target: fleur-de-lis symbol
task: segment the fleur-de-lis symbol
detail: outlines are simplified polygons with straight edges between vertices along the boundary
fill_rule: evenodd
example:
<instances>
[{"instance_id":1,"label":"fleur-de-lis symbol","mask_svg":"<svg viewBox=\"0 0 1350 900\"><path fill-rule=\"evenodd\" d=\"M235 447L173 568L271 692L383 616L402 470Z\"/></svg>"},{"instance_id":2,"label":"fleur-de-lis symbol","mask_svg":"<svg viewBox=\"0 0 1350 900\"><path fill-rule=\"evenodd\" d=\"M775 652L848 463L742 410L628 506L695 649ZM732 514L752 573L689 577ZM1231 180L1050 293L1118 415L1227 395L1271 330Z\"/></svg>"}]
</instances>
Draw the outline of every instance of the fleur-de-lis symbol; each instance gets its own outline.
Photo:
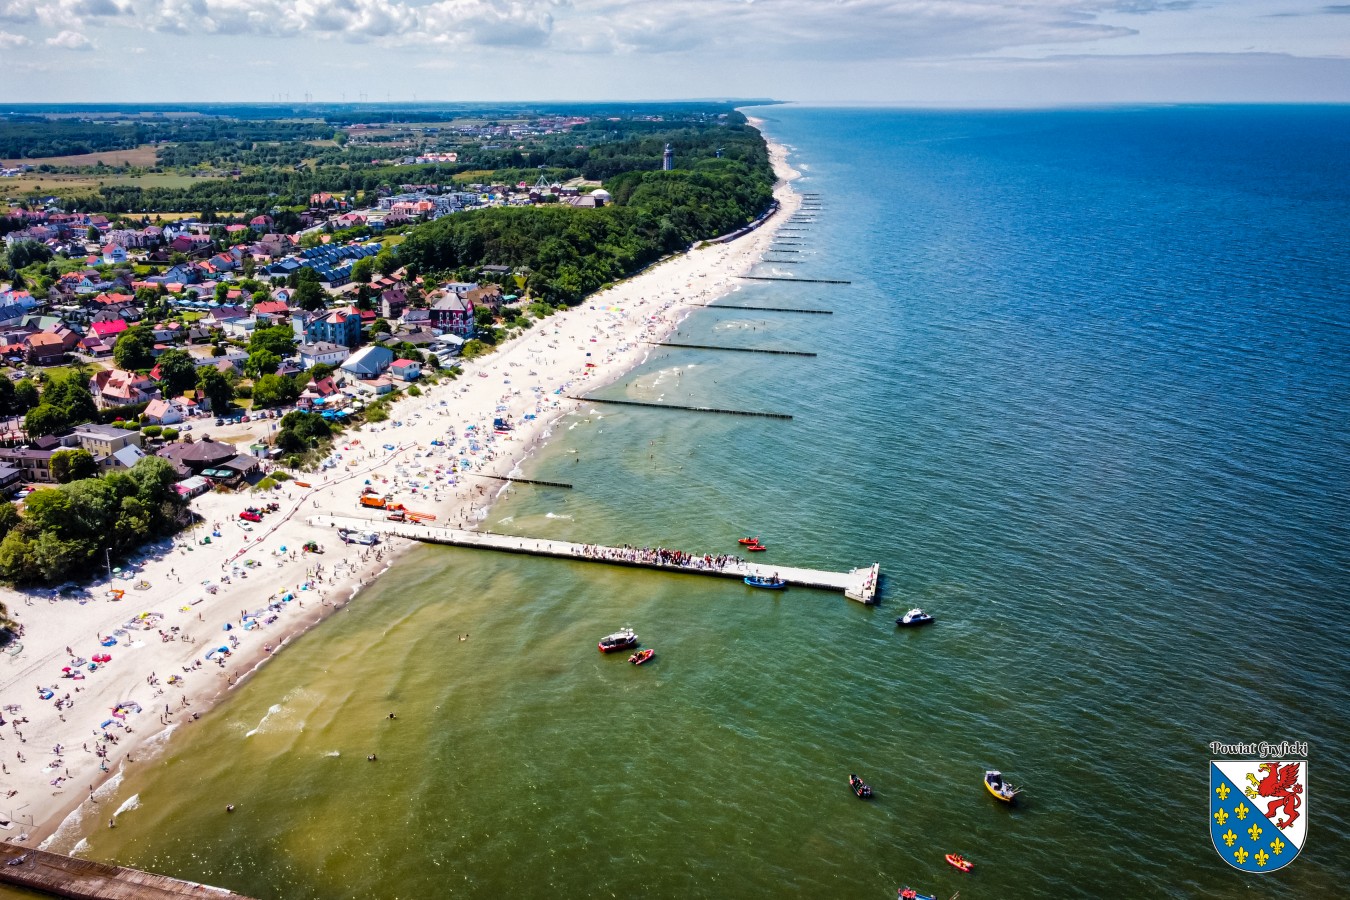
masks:
<instances>
[{"instance_id":1,"label":"fleur-de-lis symbol","mask_svg":"<svg viewBox=\"0 0 1350 900\"><path fill-rule=\"evenodd\" d=\"M1264 867L1271 857L1266 853L1264 849L1260 849L1255 856L1258 866Z\"/></svg>"},{"instance_id":2,"label":"fleur-de-lis symbol","mask_svg":"<svg viewBox=\"0 0 1350 900\"><path fill-rule=\"evenodd\" d=\"M1227 784L1222 783L1216 788L1216 792L1222 801L1226 801L1227 798L1231 791Z\"/></svg>"},{"instance_id":3,"label":"fleur-de-lis symbol","mask_svg":"<svg viewBox=\"0 0 1350 900\"><path fill-rule=\"evenodd\" d=\"M1235 808L1234 813L1239 820L1244 820L1250 811L1250 809L1243 803L1241 803Z\"/></svg>"},{"instance_id":4,"label":"fleur-de-lis symbol","mask_svg":"<svg viewBox=\"0 0 1350 900\"><path fill-rule=\"evenodd\" d=\"M1228 847L1231 847L1237 839L1237 835L1230 828L1222 837Z\"/></svg>"},{"instance_id":5,"label":"fleur-de-lis symbol","mask_svg":"<svg viewBox=\"0 0 1350 900\"><path fill-rule=\"evenodd\" d=\"M1286 845L1279 837L1276 837L1270 844L1271 849L1276 856L1281 854Z\"/></svg>"},{"instance_id":6,"label":"fleur-de-lis symbol","mask_svg":"<svg viewBox=\"0 0 1350 900\"><path fill-rule=\"evenodd\" d=\"M1213 816L1217 821L1220 826L1222 826L1226 823L1229 814L1225 809L1221 808L1215 812Z\"/></svg>"},{"instance_id":7,"label":"fleur-de-lis symbol","mask_svg":"<svg viewBox=\"0 0 1350 900\"><path fill-rule=\"evenodd\" d=\"M1245 864L1250 853L1244 848L1239 848L1234 854L1235 857L1240 865Z\"/></svg>"},{"instance_id":8,"label":"fleur-de-lis symbol","mask_svg":"<svg viewBox=\"0 0 1350 900\"><path fill-rule=\"evenodd\" d=\"M1247 831L1253 841L1259 840L1260 835L1262 834L1262 830L1258 824L1253 824Z\"/></svg>"}]
</instances>

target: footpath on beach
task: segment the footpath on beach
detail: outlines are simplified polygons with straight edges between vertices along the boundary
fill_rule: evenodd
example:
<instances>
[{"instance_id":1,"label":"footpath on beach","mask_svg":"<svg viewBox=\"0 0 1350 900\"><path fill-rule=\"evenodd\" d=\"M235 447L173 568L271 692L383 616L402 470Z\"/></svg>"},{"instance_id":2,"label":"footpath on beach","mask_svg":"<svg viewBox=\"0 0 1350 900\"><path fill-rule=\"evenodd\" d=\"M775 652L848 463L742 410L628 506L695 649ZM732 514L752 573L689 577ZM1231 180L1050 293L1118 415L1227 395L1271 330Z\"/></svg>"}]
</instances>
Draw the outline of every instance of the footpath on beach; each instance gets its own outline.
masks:
<instances>
[{"instance_id":1,"label":"footpath on beach","mask_svg":"<svg viewBox=\"0 0 1350 900\"><path fill-rule=\"evenodd\" d=\"M436 526L472 531L484 518L493 499L510 485L490 480L510 476L561 417L587 407L573 398L610 383L643 361L689 312L732 290L766 250L776 228L800 201L784 181L775 192L783 208L759 229L728 243L706 245L669 259L530 328L486 357L464 363L464 376L425 387L422 397L404 397L391 410L397 420L353 429L338 436L324 470L263 493L208 493L191 501L203 524L146 550L88 588L68 593L0 591L23 634L0 659L0 832L6 842L68 853L91 823L116 825L116 811L109 809L123 774L159 751L176 728L189 727L276 651L344 605L412 543L402 540L360 549L338 543L333 529L311 523L311 516L356 511L363 490L396 496ZM260 503L277 507L257 524L241 522L239 512ZM783 148L770 145L776 169L787 178ZM497 434L493 422L502 417L515 423L509 434Z\"/></svg>"}]
</instances>

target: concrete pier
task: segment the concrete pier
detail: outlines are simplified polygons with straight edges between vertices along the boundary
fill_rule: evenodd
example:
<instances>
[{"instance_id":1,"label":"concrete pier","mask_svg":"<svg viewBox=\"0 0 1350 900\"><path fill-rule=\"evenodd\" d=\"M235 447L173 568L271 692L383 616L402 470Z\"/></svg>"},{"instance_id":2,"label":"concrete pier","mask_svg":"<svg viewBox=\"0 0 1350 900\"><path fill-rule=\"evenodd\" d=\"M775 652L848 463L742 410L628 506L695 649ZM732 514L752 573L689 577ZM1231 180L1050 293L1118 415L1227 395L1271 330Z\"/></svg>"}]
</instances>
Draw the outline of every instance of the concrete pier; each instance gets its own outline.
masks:
<instances>
[{"instance_id":1,"label":"concrete pier","mask_svg":"<svg viewBox=\"0 0 1350 900\"><path fill-rule=\"evenodd\" d=\"M0 884L20 886L42 893L74 900L171 900L175 898L210 898L214 900L249 900L244 896L225 889L123 867L81 859L5 843L0 846Z\"/></svg>"},{"instance_id":2,"label":"concrete pier","mask_svg":"<svg viewBox=\"0 0 1350 900\"><path fill-rule=\"evenodd\" d=\"M742 579L747 576L781 577L791 586L807 587L843 593L845 597L869 605L876 602L880 578L879 563L842 572L801 568L766 562L732 562L723 566L705 565L700 555L685 566L650 558L626 549L533 538L346 516L316 515L308 519L314 526L365 531L427 543L650 569L676 573Z\"/></svg>"}]
</instances>

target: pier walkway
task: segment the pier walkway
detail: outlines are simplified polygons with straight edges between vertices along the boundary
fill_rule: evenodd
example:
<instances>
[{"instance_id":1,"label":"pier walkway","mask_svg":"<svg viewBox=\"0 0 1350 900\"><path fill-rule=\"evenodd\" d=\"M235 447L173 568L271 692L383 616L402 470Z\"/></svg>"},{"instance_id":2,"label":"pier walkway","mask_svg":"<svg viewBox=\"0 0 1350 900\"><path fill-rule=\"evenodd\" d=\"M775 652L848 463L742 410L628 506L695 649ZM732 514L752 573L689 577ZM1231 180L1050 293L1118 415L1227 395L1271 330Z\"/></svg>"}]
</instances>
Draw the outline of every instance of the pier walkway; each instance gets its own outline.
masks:
<instances>
[{"instance_id":1,"label":"pier walkway","mask_svg":"<svg viewBox=\"0 0 1350 900\"><path fill-rule=\"evenodd\" d=\"M316 515L308 520L315 526L373 532L427 543L651 569L671 572L742 579L746 576L780 577L792 585L840 592L850 599L867 604L875 604L880 580L879 564L839 572L792 567L779 564L734 561L723 564L706 562L711 557L697 556L682 564L643 551L568 542L346 516Z\"/></svg>"},{"instance_id":2,"label":"pier walkway","mask_svg":"<svg viewBox=\"0 0 1350 900\"><path fill-rule=\"evenodd\" d=\"M225 889L127 868L4 843L0 845L0 884L18 885L41 893L77 900L172 900L176 898L211 898L215 900L249 900L243 896Z\"/></svg>"}]
</instances>

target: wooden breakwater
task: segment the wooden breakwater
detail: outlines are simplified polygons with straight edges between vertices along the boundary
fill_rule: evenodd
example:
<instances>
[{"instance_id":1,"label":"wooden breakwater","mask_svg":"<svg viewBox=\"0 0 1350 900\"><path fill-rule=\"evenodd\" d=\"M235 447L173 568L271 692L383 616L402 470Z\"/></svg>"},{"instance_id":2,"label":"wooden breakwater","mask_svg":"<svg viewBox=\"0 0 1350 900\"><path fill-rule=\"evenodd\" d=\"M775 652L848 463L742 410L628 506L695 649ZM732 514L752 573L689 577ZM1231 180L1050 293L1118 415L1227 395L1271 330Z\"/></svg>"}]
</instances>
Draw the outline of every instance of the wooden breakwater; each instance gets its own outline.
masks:
<instances>
[{"instance_id":1,"label":"wooden breakwater","mask_svg":"<svg viewBox=\"0 0 1350 900\"><path fill-rule=\"evenodd\" d=\"M792 415L772 412L737 410L704 406L682 405L620 399L605 399L572 395L568 395L567 399L585 402L652 408L679 411L687 411L788 420L794 419Z\"/></svg>"},{"instance_id":2,"label":"wooden breakwater","mask_svg":"<svg viewBox=\"0 0 1350 900\"><path fill-rule=\"evenodd\" d=\"M128 868L5 843L0 845L0 883L18 886L49 895L77 900L172 900L176 898L210 898L214 900L250 900L244 896L225 889Z\"/></svg>"},{"instance_id":3,"label":"wooden breakwater","mask_svg":"<svg viewBox=\"0 0 1350 900\"><path fill-rule=\"evenodd\" d=\"M772 281L780 281L806 283L829 284L852 284L850 280L817 279L786 277L740 275L736 277L747 280Z\"/></svg>"},{"instance_id":4,"label":"wooden breakwater","mask_svg":"<svg viewBox=\"0 0 1350 900\"><path fill-rule=\"evenodd\" d=\"M713 555L692 555L687 563L672 562L670 556L645 551L477 531L470 531L420 524L400 523L343 516L315 515L308 520L315 526L370 531L427 543L595 563L657 570L670 573L742 579L748 576L779 577L787 581L789 587L798 586L841 592L848 598L868 605L876 603L880 579L879 563L842 572L795 567L737 559L709 562Z\"/></svg>"},{"instance_id":5,"label":"wooden breakwater","mask_svg":"<svg viewBox=\"0 0 1350 900\"><path fill-rule=\"evenodd\" d=\"M787 308L750 306L715 303L707 304L694 304L705 308L763 312L774 312L831 315L835 313L831 310L803 308Z\"/></svg>"},{"instance_id":6,"label":"wooden breakwater","mask_svg":"<svg viewBox=\"0 0 1350 900\"><path fill-rule=\"evenodd\" d=\"M573 485L569 483L555 482L551 481L504 476L494 475L479 473L464 473L474 477L483 478L513 483L540 486L554 487L568 489L573 489Z\"/></svg>"},{"instance_id":7,"label":"wooden breakwater","mask_svg":"<svg viewBox=\"0 0 1350 900\"><path fill-rule=\"evenodd\" d=\"M770 349L691 344L683 343L646 341L645 343L653 345L677 348L756 353L778 355L806 357L817 357L815 352Z\"/></svg>"}]
</instances>

